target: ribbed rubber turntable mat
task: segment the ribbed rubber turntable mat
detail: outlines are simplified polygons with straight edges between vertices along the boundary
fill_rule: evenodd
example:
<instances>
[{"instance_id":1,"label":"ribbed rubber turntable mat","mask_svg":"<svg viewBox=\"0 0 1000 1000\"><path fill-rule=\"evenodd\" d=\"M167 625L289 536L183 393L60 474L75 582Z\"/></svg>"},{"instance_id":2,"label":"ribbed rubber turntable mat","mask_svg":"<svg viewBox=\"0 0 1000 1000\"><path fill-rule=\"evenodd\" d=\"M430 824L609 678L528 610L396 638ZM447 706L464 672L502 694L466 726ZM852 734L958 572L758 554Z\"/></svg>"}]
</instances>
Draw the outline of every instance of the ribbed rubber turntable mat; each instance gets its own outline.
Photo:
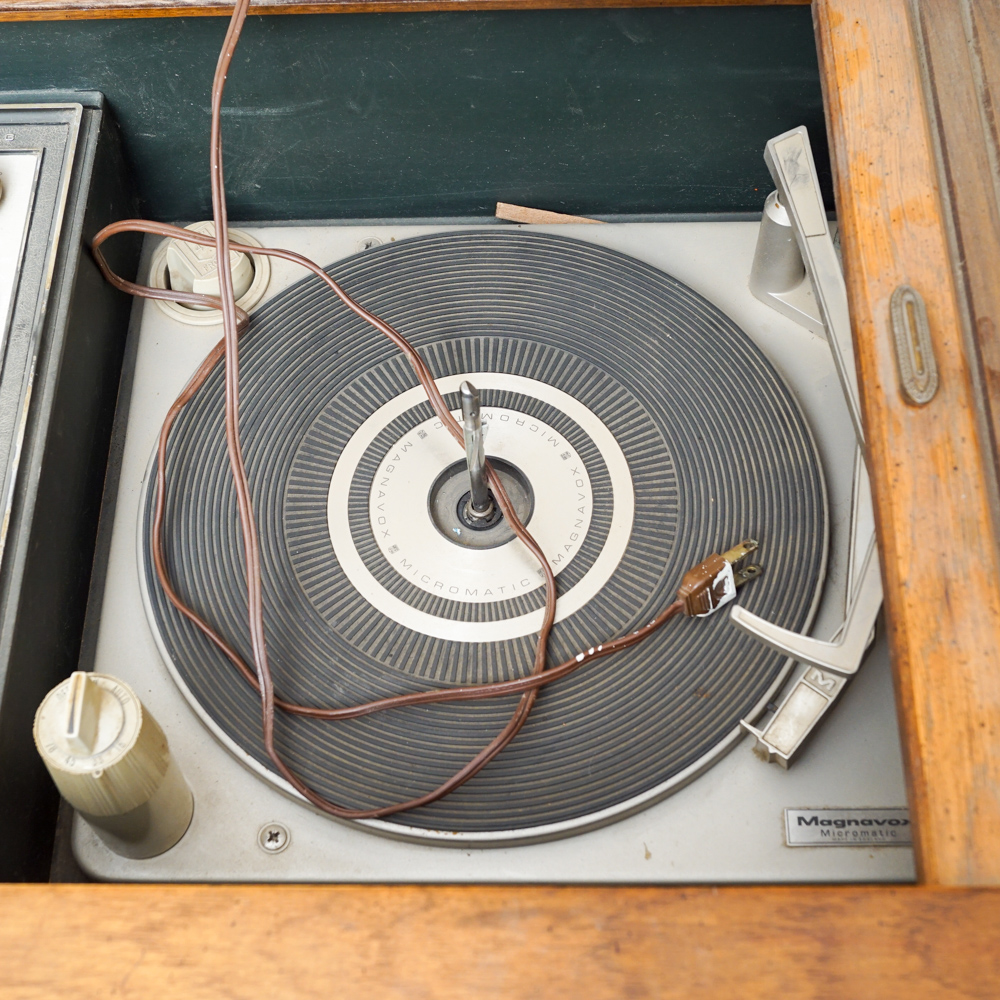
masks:
<instances>
[{"instance_id":1,"label":"ribbed rubber turntable mat","mask_svg":"<svg viewBox=\"0 0 1000 1000\"><path fill-rule=\"evenodd\" d=\"M744 605L787 628L805 627L821 585L827 532L824 482L811 434L789 390L753 342L719 310L679 281L623 254L563 237L498 229L431 235L374 248L328 268L354 297L395 326L419 348L436 376L479 371L510 372L552 384L579 398L614 433L632 469L636 508L631 540L615 575L596 598L554 628L551 663L643 624L670 601L686 568L745 537L759 538L764 575L740 592ZM531 637L484 645L444 641L405 630L372 609L342 574L327 530L326 495L340 449L372 411L417 383L396 349L310 277L261 307L241 343L241 427L261 539L270 658L279 694L312 704L341 705L430 686L522 674L530 668ZM474 832L523 830L615 810L709 758L780 676L785 660L742 634L721 614L702 620L676 619L643 644L585 669L544 691L522 733L500 757L451 797L393 820L411 828ZM346 806L367 807L405 799L432 788L460 767L504 725L515 701L407 708L341 724L278 717L278 744L292 767L317 790ZM170 570L181 593L249 658L241 548L223 435L221 370L217 369L182 414L171 437L165 526ZM145 572L154 626L185 691L224 734L264 765L258 698L217 651L167 604L153 575L146 543ZM561 432L576 437L595 486L593 537L601 539L613 494L600 458L568 417ZM387 443L432 414L425 402L400 418ZM352 530L363 535L372 529L352 516ZM542 419L561 420L551 406ZM147 528L153 491L145 499Z\"/></svg>"}]
</instances>

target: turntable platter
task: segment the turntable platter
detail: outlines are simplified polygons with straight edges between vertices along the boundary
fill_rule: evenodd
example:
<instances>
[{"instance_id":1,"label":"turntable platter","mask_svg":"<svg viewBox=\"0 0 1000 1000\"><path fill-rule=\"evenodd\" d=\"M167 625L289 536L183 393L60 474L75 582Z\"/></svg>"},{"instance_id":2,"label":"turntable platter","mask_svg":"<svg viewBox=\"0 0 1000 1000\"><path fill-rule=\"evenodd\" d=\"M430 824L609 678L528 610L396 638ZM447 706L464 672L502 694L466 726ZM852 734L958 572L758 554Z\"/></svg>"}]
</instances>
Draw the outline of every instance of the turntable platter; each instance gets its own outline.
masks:
<instances>
[{"instance_id":1,"label":"turntable platter","mask_svg":"<svg viewBox=\"0 0 1000 1000\"><path fill-rule=\"evenodd\" d=\"M644 624L669 603L685 569L747 535L760 539L764 576L740 594L750 610L798 631L811 621L826 565L827 513L822 472L810 432L789 389L753 342L713 305L670 276L614 251L562 237L499 229L418 237L368 250L328 269L351 295L396 327L421 351L454 411L462 378L473 378L483 399L487 454L501 461L530 517L528 524L558 572L560 608L550 646L552 663ZM511 678L529 673L543 599L538 568L501 525L476 533L457 516L462 453L441 429L405 361L388 341L335 300L318 281L309 278L259 308L241 342L241 429L260 533L270 660L278 693L304 704L345 705L427 687ZM718 617L676 621L644 642L544 690L518 739L470 782L438 803L369 825L403 835L503 843L581 829L633 810L686 781L731 745L739 722L781 682L788 664ZM508 720L514 699L408 708L339 724L278 715L277 742L284 759L317 791L346 806L364 808L413 796L439 784L485 745ZM249 658L241 546L223 434L221 370L215 371L182 413L171 436L164 529L169 569L181 595ZM261 746L259 699L230 665L162 596L148 553L149 487L140 539L147 609L162 652L181 689L223 742L281 787Z\"/></svg>"}]
</instances>

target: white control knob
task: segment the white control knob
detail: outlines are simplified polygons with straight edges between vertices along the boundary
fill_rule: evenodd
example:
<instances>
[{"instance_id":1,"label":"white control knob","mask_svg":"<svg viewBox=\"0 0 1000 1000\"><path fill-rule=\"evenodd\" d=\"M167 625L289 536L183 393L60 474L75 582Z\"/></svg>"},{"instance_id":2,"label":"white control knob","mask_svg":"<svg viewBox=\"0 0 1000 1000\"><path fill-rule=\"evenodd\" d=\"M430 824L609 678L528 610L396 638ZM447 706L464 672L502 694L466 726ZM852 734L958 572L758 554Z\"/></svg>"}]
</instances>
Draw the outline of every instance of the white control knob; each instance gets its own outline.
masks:
<instances>
[{"instance_id":1,"label":"white control knob","mask_svg":"<svg viewBox=\"0 0 1000 1000\"><path fill-rule=\"evenodd\" d=\"M220 292L215 246L204 246L173 239L167 244L166 265L170 288L176 290L218 296ZM231 250L229 256L233 279L235 297L237 301L245 296L254 280L254 265L248 255ZM215 238L215 226L213 221L203 221L184 227L194 232Z\"/></svg>"},{"instance_id":2,"label":"white control knob","mask_svg":"<svg viewBox=\"0 0 1000 1000\"><path fill-rule=\"evenodd\" d=\"M34 718L35 745L60 792L114 852L130 858L148 858L165 852L185 834L194 812L191 792L170 754L165 734L128 685L110 675L75 672L46 695Z\"/></svg>"}]
</instances>

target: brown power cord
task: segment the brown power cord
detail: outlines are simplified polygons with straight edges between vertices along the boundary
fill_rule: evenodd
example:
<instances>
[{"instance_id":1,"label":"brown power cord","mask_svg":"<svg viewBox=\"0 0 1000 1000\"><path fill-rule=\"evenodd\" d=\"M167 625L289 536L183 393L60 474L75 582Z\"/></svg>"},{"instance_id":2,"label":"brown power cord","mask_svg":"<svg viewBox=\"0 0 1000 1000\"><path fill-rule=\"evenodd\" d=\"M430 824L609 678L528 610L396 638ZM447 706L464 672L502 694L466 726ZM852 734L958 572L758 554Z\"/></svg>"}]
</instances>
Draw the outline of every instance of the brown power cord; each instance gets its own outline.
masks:
<instances>
[{"instance_id":1,"label":"brown power cord","mask_svg":"<svg viewBox=\"0 0 1000 1000\"><path fill-rule=\"evenodd\" d=\"M515 680L417 692L342 708L318 708L290 703L275 695L267 656L262 599L262 581L258 537L239 434L238 340L249 318L236 304L228 257L231 249L245 254L273 256L301 265L326 283L347 307L388 337L406 355L436 414L461 447L465 447L462 429L449 410L423 359L401 334L353 300L322 268L304 256L280 249L230 244L223 176L220 112L225 81L251 0L237 0L220 54L212 87L210 159L214 238L174 226L140 220L126 220L104 227L92 241L94 257L105 278L117 288L135 296L206 306L221 309L224 334L171 406L161 428L157 452L156 499L151 534L151 545L157 577L169 601L229 659L261 697L264 748L281 775L316 808L342 819L379 818L434 802L468 781L511 742L523 726L542 686L566 676L581 666L638 643L686 608L680 598L640 629L597 646L546 671L547 642L557 613L555 576L544 553L518 517L499 478L487 461L486 470L489 486L512 530L540 563L545 577L545 608L531 674ZM307 786L282 760L274 744L275 709L316 719L346 720L409 705L482 699L520 693L521 697L509 722L491 742L454 775L431 792L406 801L370 809L350 809L331 802ZM226 443L235 486L245 554L248 592L248 619L255 670L175 592L166 568L162 535L165 506L167 439L177 416L205 381L220 359L224 361ZM111 236L124 232L140 232L215 247L220 287L219 297L142 286L122 279L111 270L99 248ZM704 589L710 578L703 573L696 585Z\"/></svg>"}]
</instances>

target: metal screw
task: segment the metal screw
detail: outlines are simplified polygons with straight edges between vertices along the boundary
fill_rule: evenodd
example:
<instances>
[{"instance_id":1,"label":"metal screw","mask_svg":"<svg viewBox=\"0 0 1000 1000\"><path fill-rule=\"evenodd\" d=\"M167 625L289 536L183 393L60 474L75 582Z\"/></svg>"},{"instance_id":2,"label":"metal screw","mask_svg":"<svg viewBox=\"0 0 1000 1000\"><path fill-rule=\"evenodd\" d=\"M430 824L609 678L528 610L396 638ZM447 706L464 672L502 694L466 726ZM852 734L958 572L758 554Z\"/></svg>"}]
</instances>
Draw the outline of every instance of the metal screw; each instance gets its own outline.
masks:
<instances>
[{"instance_id":1,"label":"metal screw","mask_svg":"<svg viewBox=\"0 0 1000 1000\"><path fill-rule=\"evenodd\" d=\"M288 829L280 823L268 823L261 827L258 834L258 844L265 852L273 854L280 853L286 849L290 841L290 835Z\"/></svg>"},{"instance_id":2,"label":"metal screw","mask_svg":"<svg viewBox=\"0 0 1000 1000\"><path fill-rule=\"evenodd\" d=\"M357 249L359 252L373 248L382 244L382 240L376 237L368 237L358 241L357 245Z\"/></svg>"}]
</instances>

